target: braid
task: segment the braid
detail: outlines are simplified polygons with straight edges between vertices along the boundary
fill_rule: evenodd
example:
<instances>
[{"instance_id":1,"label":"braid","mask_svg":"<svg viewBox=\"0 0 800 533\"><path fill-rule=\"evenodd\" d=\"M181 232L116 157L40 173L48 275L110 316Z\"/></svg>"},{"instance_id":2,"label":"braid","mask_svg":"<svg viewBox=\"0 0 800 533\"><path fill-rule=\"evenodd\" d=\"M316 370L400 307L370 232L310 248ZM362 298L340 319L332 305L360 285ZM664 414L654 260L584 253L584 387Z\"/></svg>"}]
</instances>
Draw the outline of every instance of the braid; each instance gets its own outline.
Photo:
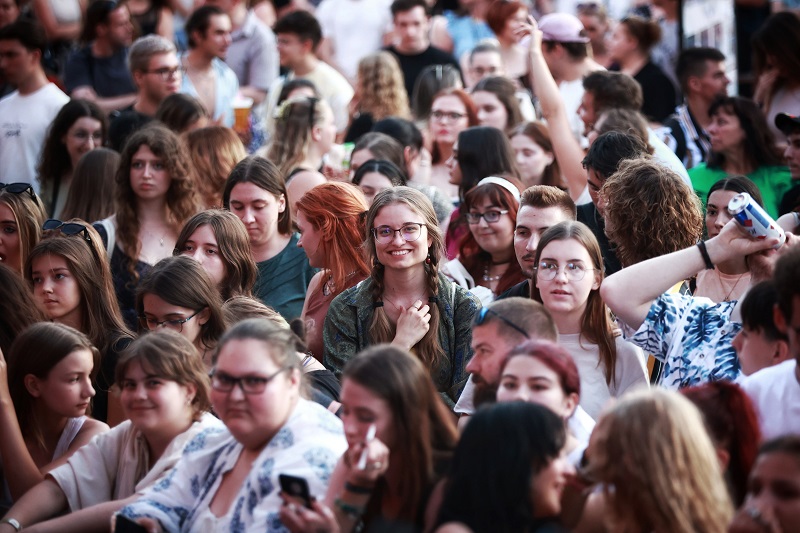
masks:
<instances>
[{"instance_id":1,"label":"braid","mask_svg":"<svg viewBox=\"0 0 800 533\"><path fill-rule=\"evenodd\" d=\"M372 299L374 303L380 302L381 305L373 307L373 316L369 334L370 340L370 345L385 343L390 343L393 339L396 332L392 327L384 309L382 296L384 288L383 279L383 265L376 260L374 260L371 275L373 281L372 294Z\"/></svg>"},{"instance_id":2,"label":"braid","mask_svg":"<svg viewBox=\"0 0 800 533\"><path fill-rule=\"evenodd\" d=\"M429 324L429 328L422 340L417 345L415 351L419 357L426 365L429 369L434 370L440 361L445 355L438 341L438 334L440 318L440 313L438 303L439 294L438 279L438 267L439 257L429 249L430 263L424 263L427 280L428 289L430 297L428 303L430 310L431 318Z\"/></svg>"}]
</instances>

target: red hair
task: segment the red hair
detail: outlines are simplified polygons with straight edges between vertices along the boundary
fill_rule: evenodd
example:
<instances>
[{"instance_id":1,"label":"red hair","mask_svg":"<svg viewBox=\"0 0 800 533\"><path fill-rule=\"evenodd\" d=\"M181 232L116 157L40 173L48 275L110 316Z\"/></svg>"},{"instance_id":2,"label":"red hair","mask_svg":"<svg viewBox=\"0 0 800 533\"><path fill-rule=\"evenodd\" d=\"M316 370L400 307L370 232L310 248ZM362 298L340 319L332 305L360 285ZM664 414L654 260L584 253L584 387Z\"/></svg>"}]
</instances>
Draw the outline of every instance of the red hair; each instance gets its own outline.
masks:
<instances>
[{"instance_id":1,"label":"red hair","mask_svg":"<svg viewBox=\"0 0 800 533\"><path fill-rule=\"evenodd\" d=\"M495 0L490 6L486 15L486 22L495 35L502 33L508 20L519 11L523 9L527 9L525 5L516 0Z\"/></svg>"},{"instance_id":2,"label":"red hair","mask_svg":"<svg viewBox=\"0 0 800 533\"><path fill-rule=\"evenodd\" d=\"M487 183L473 188L465 195L464 213L468 212L473 205L487 198L492 204L504 210L508 210L508 214L512 222L512 227L516 226L517 213L519 208L519 203L508 190L494 183ZM489 254L480 248L471 231L464 235L459 248L459 260L474 279L484 274L483 268L491 258ZM508 243L512 259L508 267L499 280L495 293L500 294L517 284L527 279L522 272L519 264L514 253L513 237ZM510 177L506 179L521 191L524 187L518 180Z\"/></svg>"},{"instance_id":3,"label":"red hair","mask_svg":"<svg viewBox=\"0 0 800 533\"><path fill-rule=\"evenodd\" d=\"M365 232L365 214L368 207L363 195L359 189L351 184L340 182L328 182L317 186L306 192L296 204L297 210L302 212L311 225L323 235L319 245L323 247L324 256L331 262L324 267L329 273L336 291L340 292L346 288L347 278L354 273L362 280L371 273L362 252L362 244Z\"/></svg>"},{"instance_id":4,"label":"red hair","mask_svg":"<svg viewBox=\"0 0 800 533\"><path fill-rule=\"evenodd\" d=\"M477 126L479 122L477 115L477 109L469 94L462 89L450 87L441 90L434 95L431 106L432 107L436 100L445 96L455 96L462 102L465 107L468 121L467 127ZM431 151L432 159L432 163L436 164L440 162L441 154L439 154L437 143L434 142Z\"/></svg>"},{"instance_id":5,"label":"red hair","mask_svg":"<svg viewBox=\"0 0 800 533\"><path fill-rule=\"evenodd\" d=\"M558 376L560 385L565 395L576 394L580 397L580 378L576 364L571 354L555 342L544 340L529 340L514 348L507 356L501 367L501 373L512 358L518 356L525 356L537 358Z\"/></svg>"},{"instance_id":6,"label":"red hair","mask_svg":"<svg viewBox=\"0 0 800 533\"><path fill-rule=\"evenodd\" d=\"M756 413L753 404L741 387L734 383L722 381L715 381L683 389L682 394L695 404L702 413L710 436L716 447L723 447L729 453L729 462L726 474L732 490L732 496L737 507L743 503L747 490L747 481L758 454L758 448L761 442L761 434Z\"/></svg>"}]
</instances>

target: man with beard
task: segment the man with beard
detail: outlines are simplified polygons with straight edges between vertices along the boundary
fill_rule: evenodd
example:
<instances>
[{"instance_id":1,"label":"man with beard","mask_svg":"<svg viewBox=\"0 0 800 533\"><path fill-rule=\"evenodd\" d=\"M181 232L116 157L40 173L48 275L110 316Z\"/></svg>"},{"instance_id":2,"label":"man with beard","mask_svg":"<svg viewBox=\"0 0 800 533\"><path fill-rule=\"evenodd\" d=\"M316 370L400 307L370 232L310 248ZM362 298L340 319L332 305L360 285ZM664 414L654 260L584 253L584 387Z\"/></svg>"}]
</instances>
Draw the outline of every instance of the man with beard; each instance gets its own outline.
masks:
<instances>
[{"instance_id":1,"label":"man with beard","mask_svg":"<svg viewBox=\"0 0 800 533\"><path fill-rule=\"evenodd\" d=\"M475 319L472 332L472 347L474 355L465 368L471 375L455 407L455 412L460 415L472 415L476 407L486 402L494 401L496 390L500 380L501 367L508 353L519 344L531 339L543 339L556 342L558 338L558 333L554 322L548 311L539 303L533 300L518 297L514 297L494 302L480 310Z\"/></svg>"}]
</instances>

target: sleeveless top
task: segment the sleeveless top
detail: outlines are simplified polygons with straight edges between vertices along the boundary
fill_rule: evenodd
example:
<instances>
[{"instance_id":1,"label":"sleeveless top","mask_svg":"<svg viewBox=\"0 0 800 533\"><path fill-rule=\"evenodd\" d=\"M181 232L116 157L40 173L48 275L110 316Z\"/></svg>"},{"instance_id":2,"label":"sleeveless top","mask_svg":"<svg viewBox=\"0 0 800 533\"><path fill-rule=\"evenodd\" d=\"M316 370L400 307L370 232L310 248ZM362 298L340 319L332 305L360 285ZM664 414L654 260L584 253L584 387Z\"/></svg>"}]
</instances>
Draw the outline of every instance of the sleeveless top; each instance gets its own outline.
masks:
<instances>
[{"instance_id":1,"label":"sleeveless top","mask_svg":"<svg viewBox=\"0 0 800 533\"><path fill-rule=\"evenodd\" d=\"M87 418L86 416L77 417L68 419L67 423L61 435L54 451L53 459L54 461L64 455L82 427Z\"/></svg>"}]
</instances>

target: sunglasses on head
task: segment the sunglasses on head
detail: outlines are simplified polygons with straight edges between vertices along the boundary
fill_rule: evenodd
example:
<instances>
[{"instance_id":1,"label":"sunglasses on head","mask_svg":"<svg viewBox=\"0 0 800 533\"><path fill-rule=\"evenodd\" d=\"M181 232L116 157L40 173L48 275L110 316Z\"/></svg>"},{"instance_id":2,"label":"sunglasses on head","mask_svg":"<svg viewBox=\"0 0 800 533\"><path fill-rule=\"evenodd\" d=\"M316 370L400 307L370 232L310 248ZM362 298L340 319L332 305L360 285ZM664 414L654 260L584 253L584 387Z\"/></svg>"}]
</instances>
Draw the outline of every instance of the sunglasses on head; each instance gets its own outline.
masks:
<instances>
[{"instance_id":1,"label":"sunglasses on head","mask_svg":"<svg viewBox=\"0 0 800 533\"><path fill-rule=\"evenodd\" d=\"M490 314L496 317L502 321L507 325L515 330L525 337L526 339L530 338L527 332L520 327L498 313L487 307L483 307L479 312L475 321L475 325L479 326L484 324L486 320L486 316Z\"/></svg>"},{"instance_id":2,"label":"sunglasses on head","mask_svg":"<svg viewBox=\"0 0 800 533\"><path fill-rule=\"evenodd\" d=\"M5 190L13 194L22 194L26 192L38 203L39 201L37 196L33 188L30 184L21 182L6 184L0 182L0 191Z\"/></svg>"},{"instance_id":3,"label":"sunglasses on head","mask_svg":"<svg viewBox=\"0 0 800 533\"><path fill-rule=\"evenodd\" d=\"M65 222L55 219L47 219L42 228L44 230L60 230L63 234L71 236L73 235L82 234L82 237L88 242L92 242L90 234L86 226L82 224Z\"/></svg>"}]
</instances>

